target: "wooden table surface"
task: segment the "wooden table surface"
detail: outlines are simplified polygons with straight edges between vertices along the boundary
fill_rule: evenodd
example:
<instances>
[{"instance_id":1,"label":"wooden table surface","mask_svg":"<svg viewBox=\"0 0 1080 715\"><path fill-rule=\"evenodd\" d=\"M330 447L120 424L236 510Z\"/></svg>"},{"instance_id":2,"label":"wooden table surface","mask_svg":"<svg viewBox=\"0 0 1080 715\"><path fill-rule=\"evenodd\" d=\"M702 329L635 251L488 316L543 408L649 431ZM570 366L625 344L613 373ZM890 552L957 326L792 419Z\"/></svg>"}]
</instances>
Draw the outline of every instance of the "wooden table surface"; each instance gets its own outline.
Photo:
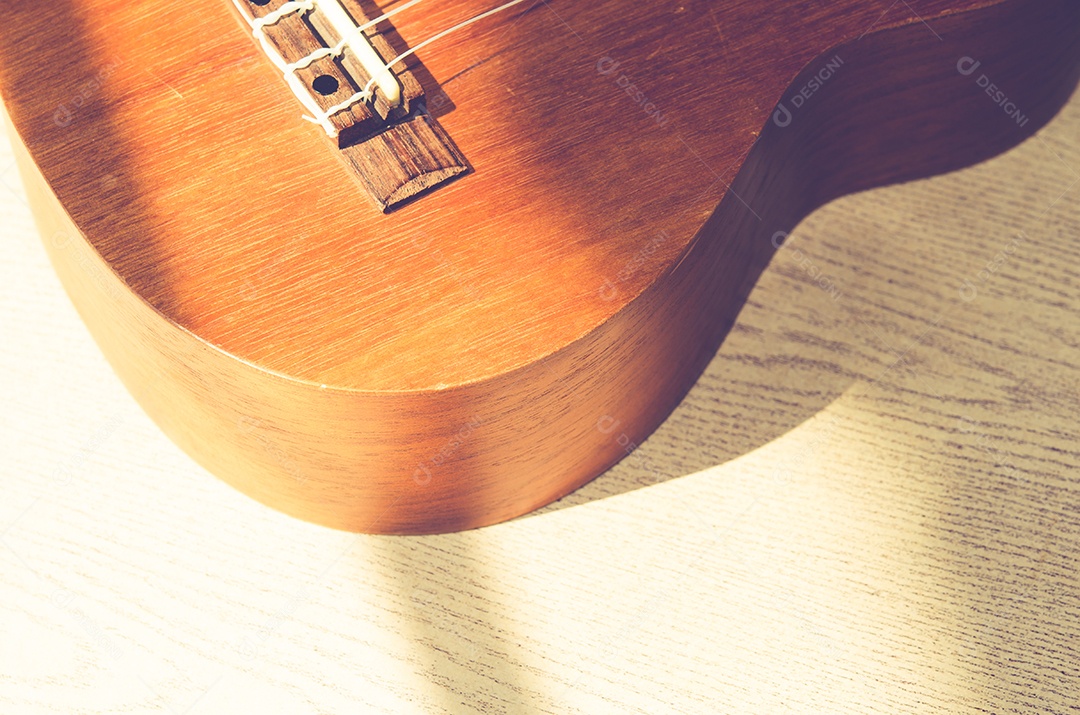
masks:
<instances>
[{"instance_id":1,"label":"wooden table surface","mask_svg":"<svg viewBox=\"0 0 1080 715\"><path fill-rule=\"evenodd\" d=\"M419 538L356 536L302 523L260 506L202 471L160 434L113 376L54 278L32 224L7 143L0 144L0 362L2 486L0 513L0 713L468 713L1059 713L1080 711L1080 240L1080 95L1046 128L1013 152L963 172L840 200L804 221L767 270L707 373L659 432L610 472L543 512L474 532Z\"/></svg>"}]
</instances>

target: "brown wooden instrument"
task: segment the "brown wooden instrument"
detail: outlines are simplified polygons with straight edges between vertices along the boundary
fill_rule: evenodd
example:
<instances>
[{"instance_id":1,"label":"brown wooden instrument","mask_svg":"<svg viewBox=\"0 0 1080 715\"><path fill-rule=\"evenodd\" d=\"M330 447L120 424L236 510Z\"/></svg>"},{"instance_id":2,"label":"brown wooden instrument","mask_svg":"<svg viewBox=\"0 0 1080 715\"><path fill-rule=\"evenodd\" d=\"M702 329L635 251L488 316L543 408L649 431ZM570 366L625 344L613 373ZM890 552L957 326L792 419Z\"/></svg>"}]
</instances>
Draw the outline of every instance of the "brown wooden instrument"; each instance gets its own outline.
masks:
<instances>
[{"instance_id":1,"label":"brown wooden instrument","mask_svg":"<svg viewBox=\"0 0 1080 715\"><path fill-rule=\"evenodd\" d=\"M285 80L250 24L284 7L284 0L189 4L142 0L56 0L5 4L0 41L0 88L45 244L77 309L130 391L177 444L217 475L258 500L306 520L367 533L422 533L478 527L526 513L571 491L630 453L669 413L704 368L787 231L816 207L844 193L958 168L1014 146L1051 118L1075 86L1080 72L1080 4L1066 0L908 0L904 2L524 2L433 42L391 67L404 99L393 106L356 57L322 53ZM491 0L418 4L362 32L384 62L493 7ZM317 2L263 28L288 66L344 41ZM342 1L357 26L392 8ZM372 96L321 117L369 86Z\"/></svg>"}]
</instances>

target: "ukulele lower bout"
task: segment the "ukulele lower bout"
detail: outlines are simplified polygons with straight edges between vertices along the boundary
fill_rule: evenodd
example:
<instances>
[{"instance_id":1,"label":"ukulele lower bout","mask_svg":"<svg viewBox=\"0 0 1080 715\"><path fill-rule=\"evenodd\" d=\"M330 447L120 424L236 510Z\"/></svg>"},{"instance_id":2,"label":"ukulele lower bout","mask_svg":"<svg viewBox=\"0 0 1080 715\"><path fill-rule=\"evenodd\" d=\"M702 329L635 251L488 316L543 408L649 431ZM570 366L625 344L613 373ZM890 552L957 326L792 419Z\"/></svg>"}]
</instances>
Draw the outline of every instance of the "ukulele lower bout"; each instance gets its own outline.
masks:
<instances>
[{"instance_id":1,"label":"ukulele lower bout","mask_svg":"<svg viewBox=\"0 0 1080 715\"><path fill-rule=\"evenodd\" d=\"M265 49L248 38L252 22L284 4L244 7L223 3L196 11L154 0L74 0L9 8L10 28L0 35L0 93L11 119L19 164L50 259L88 328L131 393L169 436L206 468L244 493L288 514L332 527L371 533L418 534L474 528L525 514L575 489L628 455L675 407L709 361L777 248L774 240L816 207L844 193L962 167L1016 145L1049 120L1075 88L1080 69L1080 5L1070 0L910 0L885 13L867 3L728 3L714 9L723 37L700 5L658 3L548 3L485 32L478 23L407 69L454 100L434 123L468 157L472 172L384 215L359 194L347 153L381 137L391 154L417 142L401 134L424 97L395 65L402 103L392 105L393 91L326 115L372 82L379 68L325 53L342 42L318 7L280 22L303 20L319 39L280 57L312 95L318 113L304 106ZM383 24L363 30L385 63L492 6L479 0L459 4L433 4L425 17L393 16L403 42ZM52 118L105 65L109 76L63 123ZM984 74L1027 118L1021 127L980 84ZM794 100L836 56L844 61L803 100ZM638 87L666 121L646 112L621 85ZM972 74L957 70L962 57L981 63ZM363 122L383 122L372 132L349 129ZM364 18L382 14L365 4Z\"/></svg>"}]
</instances>

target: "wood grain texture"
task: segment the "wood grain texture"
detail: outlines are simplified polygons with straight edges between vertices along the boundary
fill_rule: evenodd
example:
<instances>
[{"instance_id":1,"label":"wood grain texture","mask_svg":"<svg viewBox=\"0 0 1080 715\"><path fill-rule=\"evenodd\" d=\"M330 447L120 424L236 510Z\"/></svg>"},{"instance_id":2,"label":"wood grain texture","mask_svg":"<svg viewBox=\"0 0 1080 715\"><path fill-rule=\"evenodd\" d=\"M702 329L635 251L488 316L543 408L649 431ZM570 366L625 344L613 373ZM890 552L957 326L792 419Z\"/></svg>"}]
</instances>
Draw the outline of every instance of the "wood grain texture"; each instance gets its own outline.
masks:
<instances>
[{"instance_id":1,"label":"wood grain texture","mask_svg":"<svg viewBox=\"0 0 1080 715\"><path fill-rule=\"evenodd\" d=\"M1075 557L1080 551L1080 272L1080 103L1079 96L1048 127L1016 150L970 170L839 200L802 222L760 277L728 337L679 408L632 456L564 501L537 514L483 530L429 537L353 536L303 523L257 505L201 470L169 442L127 394L66 299L35 229L7 145L0 143L0 455L0 710L7 714L187 711L199 715L367 712L412 715L439 713L795 713L959 715L1074 712L1080 684L1080 588Z\"/></svg>"},{"instance_id":2,"label":"wood grain texture","mask_svg":"<svg viewBox=\"0 0 1080 715\"><path fill-rule=\"evenodd\" d=\"M776 238L822 201L857 188L958 167L1010 147L1050 118L1077 82L1077 5L1064 2L917 2L888 5L799 3L775 7L600 3L534 7L487 34L476 29L424 60L457 105L440 119L474 164L475 174L391 216L358 222L355 198L307 125L295 121L293 101L254 59L255 48L204 28L221 26L228 8L140 10L142 3L87 0L14 10L13 30L0 40L0 89L29 152L21 160L56 268L109 359L145 409L180 446L236 487L293 515L351 530L403 533L460 529L499 521L532 510L594 477L662 421L704 368L775 249ZM396 24L403 37L417 39L481 8L469 1ZM56 114L82 85L61 69L73 63L103 80L70 118ZM1030 121L1022 129L979 85L982 76L1004 88ZM265 118L238 140L230 115ZM789 124L769 122L779 100L796 109ZM67 43L43 42L56 26L75 27ZM825 82L819 61L844 61ZM981 64L974 76L958 71L965 57ZM142 48L179 47L167 55Z\"/></svg>"},{"instance_id":3,"label":"wood grain texture","mask_svg":"<svg viewBox=\"0 0 1080 715\"><path fill-rule=\"evenodd\" d=\"M342 150L345 161L355 169L360 180L368 190L380 210L392 210L449 180L462 176L468 171L467 161L436 121L424 111L360 143Z\"/></svg>"}]
</instances>

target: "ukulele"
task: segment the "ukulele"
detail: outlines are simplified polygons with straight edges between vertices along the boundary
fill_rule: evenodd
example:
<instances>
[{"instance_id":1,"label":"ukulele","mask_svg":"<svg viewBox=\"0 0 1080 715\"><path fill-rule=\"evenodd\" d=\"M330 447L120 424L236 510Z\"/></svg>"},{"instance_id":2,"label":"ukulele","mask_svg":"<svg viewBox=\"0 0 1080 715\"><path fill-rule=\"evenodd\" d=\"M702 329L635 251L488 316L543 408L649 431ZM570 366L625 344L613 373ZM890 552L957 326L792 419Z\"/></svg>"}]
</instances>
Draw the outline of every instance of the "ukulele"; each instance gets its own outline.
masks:
<instances>
[{"instance_id":1,"label":"ukulele","mask_svg":"<svg viewBox=\"0 0 1080 715\"><path fill-rule=\"evenodd\" d=\"M76 308L127 388L173 441L209 470L251 497L286 513L332 527L370 533L420 534L478 527L525 514L574 490L632 452L670 413L704 369L787 232L812 210L845 193L960 168L1005 150L1033 134L1065 103L1080 74L1080 4L1070 0L939 0L799 2L416 1L377 6L367 0L218 0L195 5L154 0L56 0L7 4L0 40L0 88L25 182L46 248Z\"/></svg>"}]
</instances>

